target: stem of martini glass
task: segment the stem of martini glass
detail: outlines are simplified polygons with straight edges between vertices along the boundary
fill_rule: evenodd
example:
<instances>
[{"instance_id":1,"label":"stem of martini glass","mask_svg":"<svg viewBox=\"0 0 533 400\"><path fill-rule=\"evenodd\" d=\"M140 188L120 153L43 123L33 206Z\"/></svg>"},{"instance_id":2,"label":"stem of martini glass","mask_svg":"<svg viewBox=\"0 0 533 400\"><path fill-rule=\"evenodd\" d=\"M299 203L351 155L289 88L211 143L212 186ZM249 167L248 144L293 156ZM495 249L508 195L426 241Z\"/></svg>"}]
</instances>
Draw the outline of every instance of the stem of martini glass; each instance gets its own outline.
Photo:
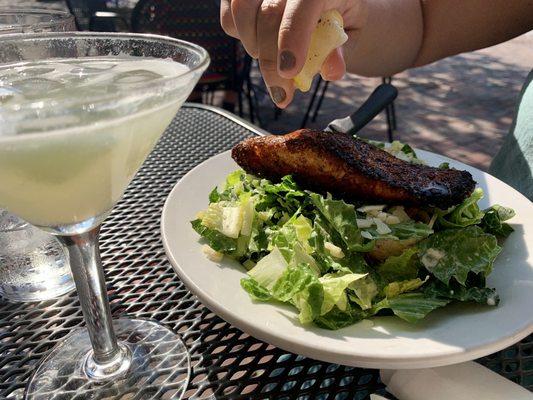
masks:
<instances>
[{"instance_id":1,"label":"stem of martini glass","mask_svg":"<svg viewBox=\"0 0 533 400\"><path fill-rule=\"evenodd\" d=\"M88 333L92 346L92 354L89 354L83 367L89 377L95 379L108 379L115 376L119 372L125 372L129 364L128 351L122 346L118 344L112 324L112 320L98 245L98 236L100 228L99 226L85 233L58 237L67 246L69 255L72 273L76 286Z\"/></svg>"}]
</instances>

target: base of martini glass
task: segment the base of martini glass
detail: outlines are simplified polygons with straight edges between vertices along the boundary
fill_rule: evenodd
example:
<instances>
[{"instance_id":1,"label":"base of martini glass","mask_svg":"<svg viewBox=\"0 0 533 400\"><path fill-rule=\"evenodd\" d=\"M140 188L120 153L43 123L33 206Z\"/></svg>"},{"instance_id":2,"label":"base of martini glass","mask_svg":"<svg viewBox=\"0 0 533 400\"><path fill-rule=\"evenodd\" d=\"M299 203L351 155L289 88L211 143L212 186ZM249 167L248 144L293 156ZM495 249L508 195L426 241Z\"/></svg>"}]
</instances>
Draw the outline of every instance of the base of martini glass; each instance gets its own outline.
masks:
<instances>
[{"instance_id":1,"label":"base of martini glass","mask_svg":"<svg viewBox=\"0 0 533 400\"><path fill-rule=\"evenodd\" d=\"M182 340L171 330L151 321L136 319L118 319L113 321L113 325L117 339L123 353L115 363L111 362L107 364L108 370L102 373L95 366L92 356L92 348L86 328L77 330L61 341L41 363L27 386L26 396L28 400L75 398L79 400L117 398L129 398L142 399L165 398L177 399L181 398L188 384L190 372L189 354ZM88 377L92 373L97 376Z\"/></svg>"},{"instance_id":2,"label":"base of martini glass","mask_svg":"<svg viewBox=\"0 0 533 400\"><path fill-rule=\"evenodd\" d=\"M78 400L89 400L119 398L145 399L164 398L180 399L189 383L190 363L188 349L177 334L156 322L138 319L112 319L98 245L99 225L85 232L57 237L68 250L70 265L84 317L86 327L75 331L60 342L38 366L26 389L26 400L58 400L74 398Z\"/></svg>"}]
</instances>

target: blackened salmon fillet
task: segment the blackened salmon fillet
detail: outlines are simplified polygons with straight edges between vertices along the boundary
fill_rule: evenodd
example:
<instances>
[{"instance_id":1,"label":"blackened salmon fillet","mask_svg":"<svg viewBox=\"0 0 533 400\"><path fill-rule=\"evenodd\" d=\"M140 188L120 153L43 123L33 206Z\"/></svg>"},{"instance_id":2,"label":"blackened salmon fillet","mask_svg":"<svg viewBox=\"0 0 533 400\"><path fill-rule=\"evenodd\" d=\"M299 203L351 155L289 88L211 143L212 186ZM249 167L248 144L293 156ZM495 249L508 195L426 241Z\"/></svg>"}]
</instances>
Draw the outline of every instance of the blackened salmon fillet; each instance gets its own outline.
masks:
<instances>
[{"instance_id":1,"label":"blackened salmon fillet","mask_svg":"<svg viewBox=\"0 0 533 400\"><path fill-rule=\"evenodd\" d=\"M280 136L271 135L246 139L233 148L232 157L246 172L275 181L286 175L291 175L302 187L324 193L328 192L348 200L359 200L419 206L433 206L445 209L461 202L471 194L475 187L475 182L469 172L453 169L441 169L424 165L414 164L401 160L371 144L345 134L302 129Z\"/></svg>"}]
</instances>

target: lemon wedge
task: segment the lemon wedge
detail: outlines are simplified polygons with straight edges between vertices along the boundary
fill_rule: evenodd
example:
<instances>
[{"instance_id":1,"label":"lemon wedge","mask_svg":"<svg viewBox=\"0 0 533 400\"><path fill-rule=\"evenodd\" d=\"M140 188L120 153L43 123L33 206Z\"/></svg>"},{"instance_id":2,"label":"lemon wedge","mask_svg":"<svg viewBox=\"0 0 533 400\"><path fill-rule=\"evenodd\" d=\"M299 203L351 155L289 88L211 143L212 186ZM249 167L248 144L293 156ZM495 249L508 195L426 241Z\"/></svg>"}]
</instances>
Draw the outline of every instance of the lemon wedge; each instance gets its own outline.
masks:
<instances>
[{"instance_id":1,"label":"lemon wedge","mask_svg":"<svg viewBox=\"0 0 533 400\"><path fill-rule=\"evenodd\" d=\"M344 30L344 25L342 15L336 10L329 10L322 14L315 29L312 34L309 48L304 66L297 76L293 79L296 87L303 92L309 91L313 78L320 70L322 65L329 54L332 51L346 42L348 37Z\"/></svg>"}]
</instances>

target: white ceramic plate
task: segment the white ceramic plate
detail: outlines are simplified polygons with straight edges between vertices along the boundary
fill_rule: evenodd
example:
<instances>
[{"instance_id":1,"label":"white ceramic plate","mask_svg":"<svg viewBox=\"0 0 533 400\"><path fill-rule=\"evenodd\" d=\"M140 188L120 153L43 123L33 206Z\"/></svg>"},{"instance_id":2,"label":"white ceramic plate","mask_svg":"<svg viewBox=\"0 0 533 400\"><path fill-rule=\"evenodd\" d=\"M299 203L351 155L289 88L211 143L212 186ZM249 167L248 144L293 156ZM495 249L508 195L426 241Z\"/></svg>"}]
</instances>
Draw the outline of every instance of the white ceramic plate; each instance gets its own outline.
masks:
<instances>
[{"instance_id":1,"label":"white ceramic plate","mask_svg":"<svg viewBox=\"0 0 533 400\"><path fill-rule=\"evenodd\" d=\"M335 331L300 325L295 311L289 307L263 303L254 303L240 286L240 279L246 276L244 270L238 263L226 258L219 264L209 261L201 251L202 243L190 224L198 211L207 207L209 191L224 181L226 175L237 168L228 151L213 157L199 165L180 180L168 197L162 215L162 238L169 259L182 281L211 310L246 333L288 351L329 362L362 367L379 368L425 368L457 363L487 355L515 343L533 331L533 206L527 198L497 179L477 169L429 152L419 151L419 156L433 166L447 161L455 168L468 170L485 192L482 207L497 203L515 208L517 215L511 222L515 230L507 240L487 284L497 288L502 300L497 308L480 305L452 305L431 313L426 319L415 325L408 324L395 317L380 317Z\"/></svg>"}]
</instances>

